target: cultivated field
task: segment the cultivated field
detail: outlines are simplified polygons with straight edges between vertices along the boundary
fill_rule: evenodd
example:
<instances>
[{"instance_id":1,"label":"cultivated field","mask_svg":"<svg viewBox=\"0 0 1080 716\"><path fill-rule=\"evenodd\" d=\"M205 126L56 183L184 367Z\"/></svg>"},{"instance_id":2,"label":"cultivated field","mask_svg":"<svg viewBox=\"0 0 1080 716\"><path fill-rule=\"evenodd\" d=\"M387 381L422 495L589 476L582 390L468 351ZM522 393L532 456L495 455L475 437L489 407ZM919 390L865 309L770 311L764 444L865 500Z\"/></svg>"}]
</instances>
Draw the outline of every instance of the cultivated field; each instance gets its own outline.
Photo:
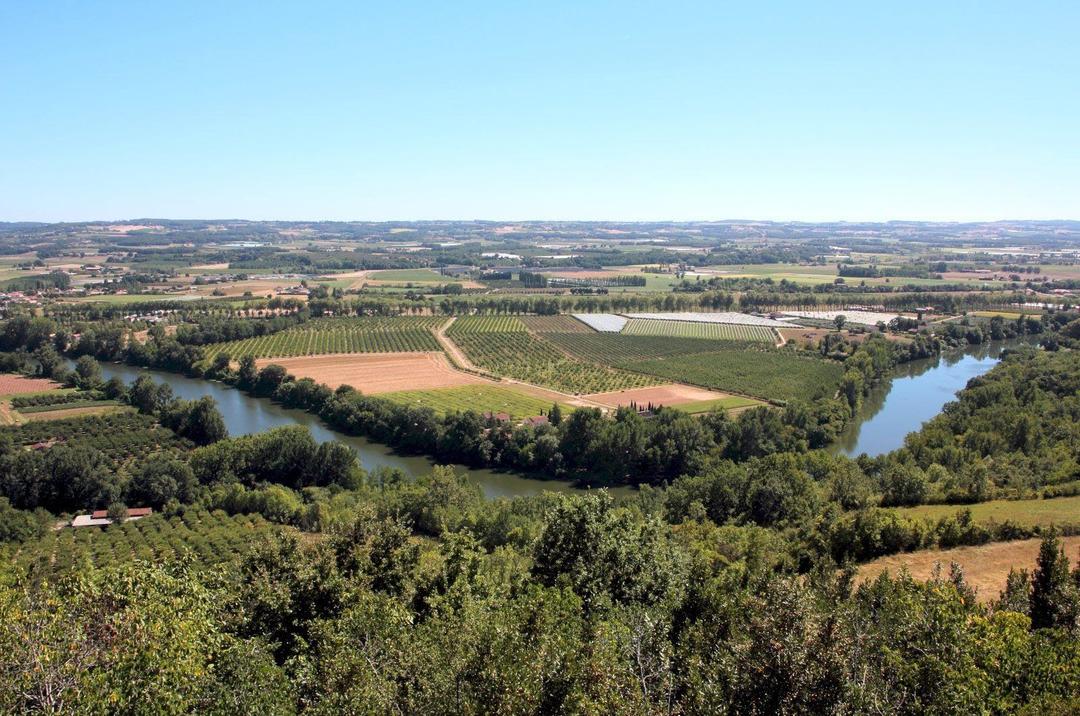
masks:
<instances>
[{"instance_id":1,"label":"cultivated field","mask_svg":"<svg viewBox=\"0 0 1080 716\"><path fill-rule=\"evenodd\" d=\"M843 315L847 322L861 325L874 326L881 322L887 324L901 316L895 313L875 312L856 310L830 310L828 311L783 311L784 315L799 318L826 321L832 321L839 315Z\"/></svg>"},{"instance_id":2,"label":"cultivated field","mask_svg":"<svg viewBox=\"0 0 1080 716\"><path fill-rule=\"evenodd\" d=\"M414 317L391 317L325 318L312 320L293 328L269 335L205 346L206 357L211 360L217 353L225 352L234 360L247 355L259 358L325 355L339 353L410 352L439 351L440 347L432 332L447 319L439 317L422 316Z\"/></svg>"},{"instance_id":3,"label":"cultivated field","mask_svg":"<svg viewBox=\"0 0 1080 716\"><path fill-rule=\"evenodd\" d=\"M501 316L470 316L458 319L447 329L447 335L466 355L471 362L492 373L574 394L585 394L651 385L659 382L650 377L570 358L554 345L527 332L524 324L518 318ZM552 334L570 336L583 334Z\"/></svg>"},{"instance_id":4,"label":"cultivated field","mask_svg":"<svg viewBox=\"0 0 1080 716\"><path fill-rule=\"evenodd\" d=\"M592 334L594 330L571 315L552 315L550 316L523 316L519 319L528 330L539 333L573 333Z\"/></svg>"},{"instance_id":5,"label":"cultivated field","mask_svg":"<svg viewBox=\"0 0 1080 716\"><path fill-rule=\"evenodd\" d=\"M0 552L16 569L27 570L37 579L60 576L140 559L150 563L162 563L190 553L198 564L209 565L230 560L247 551L264 535L282 528L265 521L260 515L238 515L231 517L220 511L210 513L189 508L180 516L166 518L158 514L102 529L90 527L53 531L40 539L12 546Z\"/></svg>"},{"instance_id":6,"label":"cultivated field","mask_svg":"<svg viewBox=\"0 0 1080 716\"><path fill-rule=\"evenodd\" d=\"M618 333L622 331L629 319L615 314L573 314L574 318L586 324L597 331Z\"/></svg>"},{"instance_id":7,"label":"cultivated field","mask_svg":"<svg viewBox=\"0 0 1080 716\"><path fill-rule=\"evenodd\" d=\"M730 391L767 399L792 400L807 400L822 396L831 396L837 388L844 369L840 363L809 357L805 357L778 350L754 350L738 349L732 350L671 356L621 365L626 368L669 379L724 391Z\"/></svg>"},{"instance_id":8,"label":"cultivated field","mask_svg":"<svg viewBox=\"0 0 1080 716\"><path fill-rule=\"evenodd\" d=\"M32 378L20 375L10 374L0 374L0 395L14 395L47 391L56 389L61 387L59 383L48 379L38 378Z\"/></svg>"},{"instance_id":9,"label":"cultivated field","mask_svg":"<svg viewBox=\"0 0 1080 716\"><path fill-rule=\"evenodd\" d=\"M280 365L297 378L309 378L333 388L348 384L366 395L410 390L425 390L483 383L488 384L487 380L471 374L455 370L447 361L445 354L438 352L412 353L370 353L366 354L310 356L260 360L256 363L260 368L271 363Z\"/></svg>"},{"instance_id":10,"label":"cultivated field","mask_svg":"<svg viewBox=\"0 0 1080 716\"><path fill-rule=\"evenodd\" d=\"M707 403L711 406L732 407L760 404L753 400L687 385L668 384L659 386L593 394L585 396L591 400L612 407L624 406L632 403L640 407L649 405L660 406L677 406L696 407L703 403ZM710 408L703 408L702 412Z\"/></svg>"},{"instance_id":11,"label":"cultivated field","mask_svg":"<svg viewBox=\"0 0 1080 716\"><path fill-rule=\"evenodd\" d=\"M696 322L649 319L631 319L621 331L626 335L638 335L698 338L714 340L729 340L749 342L762 342L773 344L777 342L776 329L759 325Z\"/></svg>"},{"instance_id":12,"label":"cultivated field","mask_svg":"<svg viewBox=\"0 0 1080 716\"><path fill-rule=\"evenodd\" d=\"M858 581L872 579L887 570L896 576L905 566L914 578L924 580L931 577L936 566L940 565L943 575L947 577L950 565L954 562L960 565L967 583L977 590L977 598L984 602L997 598L1004 588L1008 574L1011 568L1034 570L1041 539L1028 539L944 550L924 550L887 556L865 564L859 570ZM1080 536L1062 538L1063 545L1070 562L1075 563L1080 549Z\"/></svg>"},{"instance_id":13,"label":"cultivated field","mask_svg":"<svg viewBox=\"0 0 1080 716\"><path fill-rule=\"evenodd\" d=\"M625 314L632 319L649 319L661 321L682 321L739 325L750 326L764 326L776 328L788 327L790 324L768 318L733 312L665 312L663 313L631 313Z\"/></svg>"},{"instance_id":14,"label":"cultivated field","mask_svg":"<svg viewBox=\"0 0 1080 716\"><path fill-rule=\"evenodd\" d=\"M473 385L427 390L404 391L384 394L383 397L405 404L432 408L438 413L472 410L478 412L506 412L515 419L519 419L547 413L552 406L552 402L525 393L516 389L492 384L478 384Z\"/></svg>"},{"instance_id":15,"label":"cultivated field","mask_svg":"<svg viewBox=\"0 0 1080 716\"><path fill-rule=\"evenodd\" d=\"M655 336L632 336L623 334L597 333L586 334L545 334L544 338L583 360L612 365L661 357L728 349L744 345L703 339ZM759 348L761 344L753 344Z\"/></svg>"}]
</instances>

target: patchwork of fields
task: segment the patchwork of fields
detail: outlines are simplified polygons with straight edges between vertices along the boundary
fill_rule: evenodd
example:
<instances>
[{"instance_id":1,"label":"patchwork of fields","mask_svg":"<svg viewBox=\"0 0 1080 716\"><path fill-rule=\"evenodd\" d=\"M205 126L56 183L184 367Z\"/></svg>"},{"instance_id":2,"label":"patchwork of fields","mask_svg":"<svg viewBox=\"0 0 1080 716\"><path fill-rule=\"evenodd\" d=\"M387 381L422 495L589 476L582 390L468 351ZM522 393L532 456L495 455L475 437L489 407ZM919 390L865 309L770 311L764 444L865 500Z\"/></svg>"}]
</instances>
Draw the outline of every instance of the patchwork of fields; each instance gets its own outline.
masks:
<instances>
[{"instance_id":1,"label":"patchwork of fields","mask_svg":"<svg viewBox=\"0 0 1080 716\"><path fill-rule=\"evenodd\" d=\"M316 319L281 332L258 337L206 346L205 352L208 359L223 351L234 359L249 355L258 358L305 356L345 353L394 352L421 352L442 350L432 332L445 322L446 318L426 316L403 316L397 317L324 318Z\"/></svg>"},{"instance_id":2,"label":"patchwork of fields","mask_svg":"<svg viewBox=\"0 0 1080 716\"><path fill-rule=\"evenodd\" d=\"M516 317L498 316L467 316L456 320L447 331L447 335L464 352L471 362L492 373L574 394L593 393L657 384L657 380L646 376L568 357L553 344L528 332L524 323Z\"/></svg>"}]
</instances>

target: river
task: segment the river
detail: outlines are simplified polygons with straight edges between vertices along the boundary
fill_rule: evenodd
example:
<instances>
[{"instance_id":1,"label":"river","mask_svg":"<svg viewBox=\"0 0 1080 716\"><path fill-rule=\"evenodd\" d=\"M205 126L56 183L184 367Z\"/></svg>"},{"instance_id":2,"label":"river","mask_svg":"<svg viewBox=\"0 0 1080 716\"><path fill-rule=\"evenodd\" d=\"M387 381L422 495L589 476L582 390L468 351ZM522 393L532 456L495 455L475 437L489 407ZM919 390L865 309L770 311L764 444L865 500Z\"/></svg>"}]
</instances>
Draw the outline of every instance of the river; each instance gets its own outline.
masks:
<instances>
[{"instance_id":1,"label":"river","mask_svg":"<svg viewBox=\"0 0 1080 716\"><path fill-rule=\"evenodd\" d=\"M958 392L972 379L985 373L998 363L1003 349L1020 345L1018 341L996 342L945 353L937 357L908 362L897 367L892 379L873 391L865 399L859 413L833 446L833 450L853 457L864 453L876 456L902 447L906 435L919 429L924 423L940 413L945 404L953 400Z\"/></svg>"},{"instance_id":2,"label":"river","mask_svg":"<svg viewBox=\"0 0 1080 716\"><path fill-rule=\"evenodd\" d=\"M860 412L832 447L835 451L852 456L864 453L875 456L901 447L905 436L936 415L970 379L983 374L999 362L1002 350L1010 344L992 343L898 366L893 378L866 397ZM168 372L144 369L106 362L101 368L106 378L117 377L130 384L142 371L169 385L178 397L189 400L208 395L215 399L231 436L259 433L276 427L299 424L307 427L317 441L338 440L355 449L364 468L370 471L380 467L396 468L413 477L429 473L434 463L425 457L398 455L386 446L328 428L318 417L297 409L287 409L268 400L255 398L220 382L192 378ZM480 486L484 494L490 498L537 494L545 490L564 491L577 489L568 481L532 479L519 474L455 466ZM632 488L621 487L611 491L625 497Z\"/></svg>"},{"instance_id":3,"label":"river","mask_svg":"<svg viewBox=\"0 0 1080 716\"><path fill-rule=\"evenodd\" d=\"M364 468L369 471L380 467L397 468L412 477L428 474L435 463L425 457L398 455L384 445L359 437L346 435L328 427L317 417L301 410L285 408L269 400L256 398L220 382L193 378L169 372L144 369L116 363L102 363L104 378L118 377L126 383L132 383L140 373L149 373L158 383L167 383L177 397L189 400L210 396L216 401L231 437L262 432L277 427L300 424L308 428L317 441L335 440L347 444L356 451ZM486 497L493 498L537 494L545 490L564 491L577 489L568 481L532 479L518 474L482 469L468 469L463 466L455 466L480 486ZM616 495L628 494L631 488L620 487L610 489Z\"/></svg>"}]
</instances>

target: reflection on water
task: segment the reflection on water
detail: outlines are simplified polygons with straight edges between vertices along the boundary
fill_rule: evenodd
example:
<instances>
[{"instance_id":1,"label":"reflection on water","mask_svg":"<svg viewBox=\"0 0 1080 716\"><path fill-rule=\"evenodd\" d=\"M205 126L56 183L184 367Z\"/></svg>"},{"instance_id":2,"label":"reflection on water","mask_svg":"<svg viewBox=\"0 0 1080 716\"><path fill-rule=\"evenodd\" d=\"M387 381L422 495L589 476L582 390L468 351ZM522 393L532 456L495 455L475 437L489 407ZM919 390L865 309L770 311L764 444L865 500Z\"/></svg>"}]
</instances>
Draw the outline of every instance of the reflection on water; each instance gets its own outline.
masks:
<instances>
[{"instance_id":1,"label":"reflection on water","mask_svg":"<svg viewBox=\"0 0 1080 716\"><path fill-rule=\"evenodd\" d=\"M898 366L892 380L878 387L867 396L859 413L833 446L834 450L853 456L865 453L876 456L901 447L907 434L919 429L923 423L937 415L971 379L984 374L999 362L1002 351L1016 343L995 342L943 354L938 357L910 362Z\"/></svg>"},{"instance_id":2,"label":"reflection on water","mask_svg":"<svg viewBox=\"0 0 1080 716\"><path fill-rule=\"evenodd\" d=\"M156 381L169 384L176 396L190 401L208 395L216 400L231 437L261 432L278 427L298 424L307 427L318 442L334 440L347 444L357 452L364 468L370 471L380 467L396 468L413 477L428 474L434 463L425 457L397 455L386 446L362 438L343 434L328 427L318 418L301 410L285 408L268 400L255 398L219 382L191 378L167 372L137 368L121 364L104 363L101 368L106 379L116 376L126 383L133 382L140 373L149 373ZM570 482L532 479L518 474L458 467L462 471L467 471L470 479L478 483L486 496L491 498L538 494L545 490L563 491L574 489ZM630 493L630 487L611 488L612 494L623 495Z\"/></svg>"}]
</instances>

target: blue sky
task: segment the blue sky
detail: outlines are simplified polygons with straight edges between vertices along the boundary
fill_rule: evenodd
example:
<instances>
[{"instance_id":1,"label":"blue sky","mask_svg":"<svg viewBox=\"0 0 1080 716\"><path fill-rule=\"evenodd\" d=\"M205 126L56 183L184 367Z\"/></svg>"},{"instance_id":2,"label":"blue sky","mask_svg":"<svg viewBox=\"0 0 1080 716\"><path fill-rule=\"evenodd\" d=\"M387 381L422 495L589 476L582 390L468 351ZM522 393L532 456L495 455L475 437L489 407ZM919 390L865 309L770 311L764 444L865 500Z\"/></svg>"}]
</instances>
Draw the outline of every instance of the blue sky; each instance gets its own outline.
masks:
<instances>
[{"instance_id":1,"label":"blue sky","mask_svg":"<svg viewBox=\"0 0 1080 716\"><path fill-rule=\"evenodd\" d=\"M743 218L812 220L1080 218L1080 2L655 2L175 2L0 2L0 220L76 220L144 217L290 219L601 219L642 220Z\"/></svg>"}]
</instances>

